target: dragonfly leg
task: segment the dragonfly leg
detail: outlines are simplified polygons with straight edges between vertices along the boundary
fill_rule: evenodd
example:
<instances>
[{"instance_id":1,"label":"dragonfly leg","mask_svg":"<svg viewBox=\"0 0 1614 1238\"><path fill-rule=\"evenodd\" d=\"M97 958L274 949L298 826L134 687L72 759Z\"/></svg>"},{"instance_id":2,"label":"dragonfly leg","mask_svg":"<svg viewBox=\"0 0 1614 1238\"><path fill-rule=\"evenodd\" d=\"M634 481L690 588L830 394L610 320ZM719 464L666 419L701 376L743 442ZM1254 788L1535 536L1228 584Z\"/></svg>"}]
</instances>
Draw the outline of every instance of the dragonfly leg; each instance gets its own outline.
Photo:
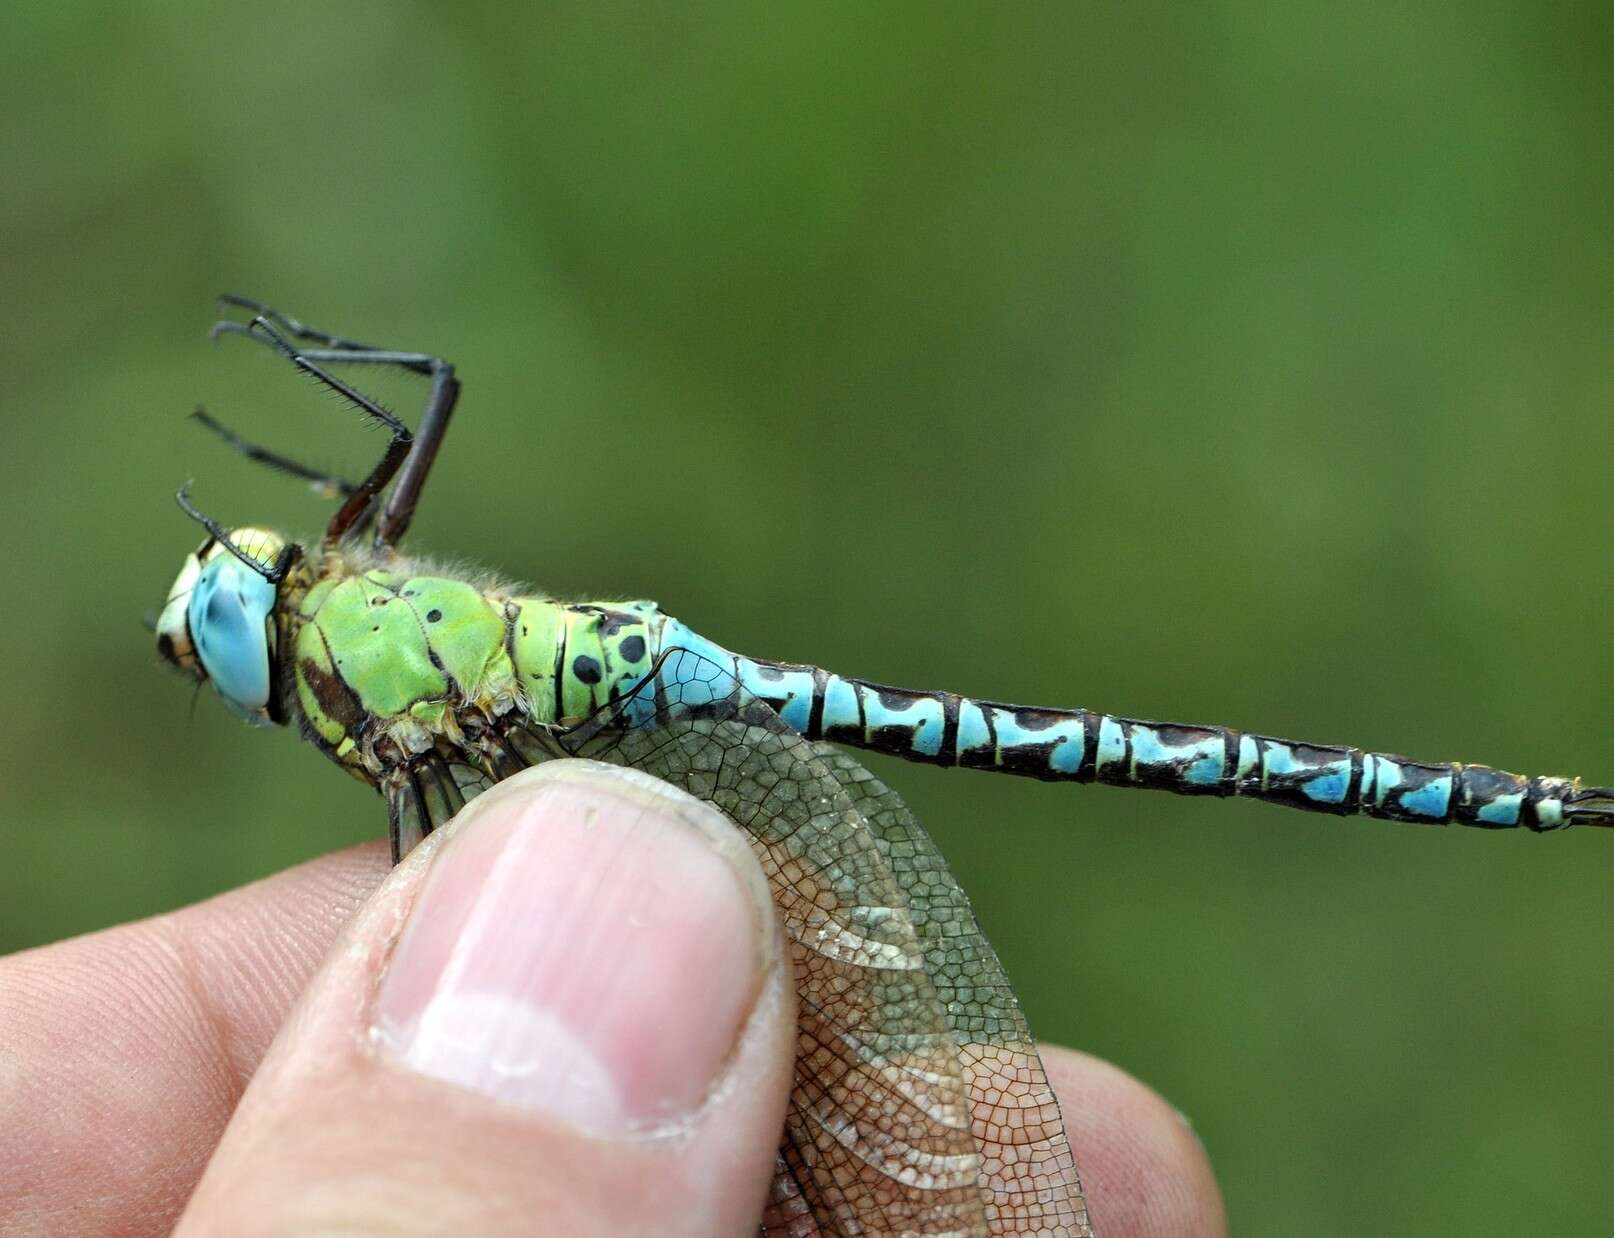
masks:
<instances>
[{"instance_id":1,"label":"dragonfly leg","mask_svg":"<svg viewBox=\"0 0 1614 1238\"><path fill-rule=\"evenodd\" d=\"M204 514L191 503L188 495L189 487L189 482L178 490L175 497L178 505L186 515L204 527L213 538L244 564L273 585L283 580L300 553L300 546L290 541L283 547L274 566L265 565L239 547L219 522Z\"/></svg>"},{"instance_id":2,"label":"dragonfly leg","mask_svg":"<svg viewBox=\"0 0 1614 1238\"><path fill-rule=\"evenodd\" d=\"M351 400L358 394L317 367L323 363L391 365L431 377L431 386L419 427L400 466L393 465L398 479L376 526L375 541L378 548L389 549L397 544L406 532L458 398L460 386L451 363L430 354L377 348L312 328L294 318L253 299L225 293L220 301L255 312L253 324L246 325L226 320L216 323L210 334L216 340L221 334L240 334L277 348L306 371ZM355 516L345 523L336 539L360 531L369 521ZM293 350L287 336L324 345L316 349ZM365 499L364 510L368 512L370 500L387 484L385 480ZM327 530L327 544L333 542L333 534Z\"/></svg>"},{"instance_id":3,"label":"dragonfly leg","mask_svg":"<svg viewBox=\"0 0 1614 1238\"><path fill-rule=\"evenodd\" d=\"M205 409L198 407L192 415L195 420L221 438L230 446L251 460L288 475L308 482L317 493L326 498L345 497L357 488L356 484L334 475L328 474L242 438L209 414Z\"/></svg>"},{"instance_id":4,"label":"dragonfly leg","mask_svg":"<svg viewBox=\"0 0 1614 1238\"><path fill-rule=\"evenodd\" d=\"M254 315L266 318L288 337L322 346L326 349L339 353L382 354L399 359L387 362L428 375L433 366L443 364L440 360L425 354L411 353L397 353L316 329L287 314L253 298L227 293L219 296L220 303L244 309ZM227 321L216 323L211 333L215 338L220 334L232 332L246 334L250 331L246 325ZM373 356L350 358L354 360L378 360ZM313 359L337 360L337 357L317 357Z\"/></svg>"},{"instance_id":5,"label":"dragonfly leg","mask_svg":"<svg viewBox=\"0 0 1614 1238\"><path fill-rule=\"evenodd\" d=\"M384 490L409 455L415 440L407 426L377 402L305 357L261 314L253 320L249 330L262 333L288 361L361 411L367 417L390 432L391 438L381 458L366 477L356 485L328 524L324 540L326 547L333 547L360 525L377 496Z\"/></svg>"},{"instance_id":6,"label":"dragonfly leg","mask_svg":"<svg viewBox=\"0 0 1614 1238\"><path fill-rule=\"evenodd\" d=\"M430 375L443 368L452 368L447 362L430 354L407 351L360 347L340 340L339 346L296 350L307 360L325 363L391 365L417 373ZM237 334L272 347L272 341L253 330L252 325L221 319L210 329L209 336L215 340L225 334ZM268 315L260 315L264 320L275 323Z\"/></svg>"},{"instance_id":7,"label":"dragonfly leg","mask_svg":"<svg viewBox=\"0 0 1614 1238\"><path fill-rule=\"evenodd\" d=\"M440 447L460 392L460 386L452 365L432 357L431 387L414 441L379 520L375 534L375 543L378 548L389 549L397 544L406 533L433 462Z\"/></svg>"}]
</instances>

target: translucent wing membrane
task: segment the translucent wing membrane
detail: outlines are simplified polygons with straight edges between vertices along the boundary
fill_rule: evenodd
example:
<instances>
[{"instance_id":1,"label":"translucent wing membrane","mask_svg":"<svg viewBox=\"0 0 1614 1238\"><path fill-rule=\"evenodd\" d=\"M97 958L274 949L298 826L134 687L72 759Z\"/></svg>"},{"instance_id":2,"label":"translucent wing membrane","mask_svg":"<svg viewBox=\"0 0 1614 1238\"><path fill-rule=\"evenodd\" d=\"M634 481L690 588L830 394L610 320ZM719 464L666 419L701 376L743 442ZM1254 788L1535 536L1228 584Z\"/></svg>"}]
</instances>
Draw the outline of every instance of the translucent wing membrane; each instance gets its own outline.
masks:
<instances>
[{"instance_id":1,"label":"translucent wing membrane","mask_svg":"<svg viewBox=\"0 0 1614 1238\"><path fill-rule=\"evenodd\" d=\"M792 951L800 1009L796 1079L763 1232L771 1238L898 1232L931 1235L1091 1235L1073 1161L1036 1049L1001 968L934 845L896 794L842 752L802 738L716 664L688 651L673 650L636 690L574 730L549 738L519 728L504 737L512 765L572 754L643 769L713 804L747 833L768 877ZM391 795L395 836L426 831L508 768L484 770L429 760L404 789Z\"/></svg>"},{"instance_id":2,"label":"translucent wing membrane","mask_svg":"<svg viewBox=\"0 0 1614 1238\"><path fill-rule=\"evenodd\" d=\"M1032 1040L998 963L933 844L898 797L846 754L802 739L765 703L747 696L725 671L695 654L675 650L633 697L566 738L574 753L643 768L711 802L748 832L769 879L793 951L800 1010L797 1080L766 1233L782 1235L890 1231L936 1234L1089 1233L1068 1145Z\"/></svg>"},{"instance_id":3,"label":"translucent wing membrane","mask_svg":"<svg viewBox=\"0 0 1614 1238\"><path fill-rule=\"evenodd\" d=\"M394 863L405 855L431 831L457 814L467 802L498 781L479 766L433 752L414 760L406 770L396 773L387 793L389 824ZM525 766L514 765L499 776L507 776Z\"/></svg>"},{"instance_id":4,"label":"translucent wing membrane","mask_svg":"<svg viewBox=\"0 0 1614 1238\"><path fill-rule=\"evenodd\" d=\"M818 744L820 754L877 837L906 897L930 978L961 1054L974 1139L978 1150L990 1234L1091 1233L1057 1102L1048 1084L1030 1031L998 958L978 926L964 892L952 876L934 843L899 796L842 750Z\"/></svg>"}]
</instances>

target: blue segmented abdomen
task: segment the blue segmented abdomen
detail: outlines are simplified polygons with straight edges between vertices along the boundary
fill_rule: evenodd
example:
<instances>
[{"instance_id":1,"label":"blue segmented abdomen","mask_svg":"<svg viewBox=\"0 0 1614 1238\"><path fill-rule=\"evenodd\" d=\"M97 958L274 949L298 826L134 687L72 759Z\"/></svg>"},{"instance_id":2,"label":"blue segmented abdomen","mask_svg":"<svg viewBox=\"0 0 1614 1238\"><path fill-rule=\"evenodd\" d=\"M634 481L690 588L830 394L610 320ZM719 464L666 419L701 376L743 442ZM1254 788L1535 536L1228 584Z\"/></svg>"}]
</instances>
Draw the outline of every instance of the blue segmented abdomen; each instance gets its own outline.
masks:
<instances>
[{"instance_id":1,"label":"blue segmented abdomen","mask_svg":"<svg viewBox=\"0 0 1614 1238\"><path fill-rule=\"evenodd\" d=\"M669 618L661 634L662 649L686 648L729 669L750 694L768 702L788 725L805 736L935 764L992 770L1039 778L1160 789L1187 795L1243 796L1313 811L1415 822L1548 831L1580 820L1606 824L1614 810L1614 793L1562 777L1526 777L1482 765L1425 762L1343 746L1314 745L1221 727L1144 721L1090 711L1026 707L977 700L947 692L900 689L837 675L819 668L736 656Z\"/></svg>"}]
</instances>

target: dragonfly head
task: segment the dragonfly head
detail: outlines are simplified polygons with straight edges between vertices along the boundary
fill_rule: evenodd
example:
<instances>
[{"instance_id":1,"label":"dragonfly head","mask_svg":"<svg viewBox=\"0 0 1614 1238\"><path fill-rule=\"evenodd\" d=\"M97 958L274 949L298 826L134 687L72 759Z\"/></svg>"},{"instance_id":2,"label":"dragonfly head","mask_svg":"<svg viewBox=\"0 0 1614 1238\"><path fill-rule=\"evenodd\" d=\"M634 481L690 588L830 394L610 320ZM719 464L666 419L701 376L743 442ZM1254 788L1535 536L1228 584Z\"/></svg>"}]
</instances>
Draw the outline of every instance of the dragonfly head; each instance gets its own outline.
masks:
<instances>
[{"instance_id":1,"label":"dragonfly head","mask_svg":"<svg viewBox=\"0 0 1614 1238\"><path fill-rule=\"evenodd\" d=\"M158 654L200 682L211 681L230 710L254 726L286 722L287 712L278 687L275 610L280 584L295 548L271 531L249 527L228 531L228 542L211 535L185 561L156 624Z\"/></svg>"}]
</instances>

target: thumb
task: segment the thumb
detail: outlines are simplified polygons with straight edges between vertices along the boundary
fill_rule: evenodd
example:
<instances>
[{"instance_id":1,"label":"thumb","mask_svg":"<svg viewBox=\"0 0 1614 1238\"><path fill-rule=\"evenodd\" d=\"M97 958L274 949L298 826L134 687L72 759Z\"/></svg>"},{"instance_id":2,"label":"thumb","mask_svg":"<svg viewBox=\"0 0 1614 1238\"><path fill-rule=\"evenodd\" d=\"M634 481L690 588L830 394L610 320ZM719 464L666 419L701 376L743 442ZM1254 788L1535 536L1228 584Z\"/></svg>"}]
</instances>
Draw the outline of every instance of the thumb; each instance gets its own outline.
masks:
<instances>
[{"instance_id":1,"label":"thumb","mask_svg":"<svg viewBox=\"0 0 1614 1238\"><path fill-rule=\"evenodd\" d=\"M280 1032L233 1118L179 1225L178 1234L355 1233L755 1234L772 1171L792 1071L794 1009L767 884L743 834L714 809L645 775L584 761L556 761L499 784L417 848L356 917Z\"/></svg>"}]
</instances>

